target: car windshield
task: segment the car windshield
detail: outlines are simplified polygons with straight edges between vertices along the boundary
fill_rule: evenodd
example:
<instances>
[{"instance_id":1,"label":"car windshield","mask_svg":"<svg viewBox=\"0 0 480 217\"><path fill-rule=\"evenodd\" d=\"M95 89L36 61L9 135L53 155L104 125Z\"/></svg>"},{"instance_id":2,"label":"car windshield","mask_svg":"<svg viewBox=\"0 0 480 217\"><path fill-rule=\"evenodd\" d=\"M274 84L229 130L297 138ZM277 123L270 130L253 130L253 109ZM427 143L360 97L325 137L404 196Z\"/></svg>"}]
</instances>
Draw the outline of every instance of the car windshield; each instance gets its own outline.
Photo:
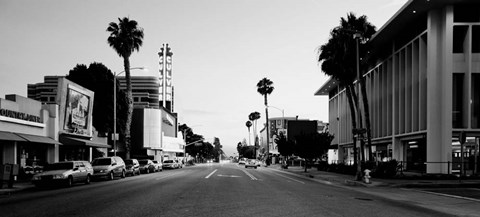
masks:
<instances>
[{"instance_id":1,"label":"car windshield","mask_svg":"<svg viewBox=\"0 0 480 217\"><path fill-rule=\"evenodd\" d=\"M46 165L44 169L45 171L54 170L68 170L73 168L73 162L61 162L59 163L55 163Z\"/></svg>"},{"instance_id":2,"label":"car windshield","mask_svg":"<svg viewBox=\"0 0 480 217\"><path fill-rule=\"evenodd\" d=\"M133 164L133 160L127 160L129 159L125 160L125 164Z\"/></svg>"},{"instance_id":3,"label":"car windshield","mask_svg":"<svg viewBox=\"0 0 480 217\"><path fill-rule=\"evenodd\" d=\"M145 165L148 164L148 160L139 160L139 164L141 165Z\"/></svg>"},{"instance_id":4,"label":"car windshield","mask_svg":"<svg viewBox=\"0 0 480 217\"><path fill-rule=\"evenodd\" d=\"M111 163L111 162L110 158L100 158L98 159L94 159L92 163L93 166L100 165L110 165Z\"/></svg>"},{"instance_id":5,"label":"car windshield","mask_svg":"<svg viewBox=\"0 0 480 217\"><path fill-rule=\"evenodd\" d=\"M157 163L159 162L157 161L151 161L156 164Z\"/></svg>"},{"instance_id":6,"label":"car windshield","mask_svg":"<svg viewBox=\"0 0 480 217\"><path fill-rule=\"evenodd\" d=\"M174 161L172 160L165 160L164 163L174 163Z\"/></svg>"}]
</instances>

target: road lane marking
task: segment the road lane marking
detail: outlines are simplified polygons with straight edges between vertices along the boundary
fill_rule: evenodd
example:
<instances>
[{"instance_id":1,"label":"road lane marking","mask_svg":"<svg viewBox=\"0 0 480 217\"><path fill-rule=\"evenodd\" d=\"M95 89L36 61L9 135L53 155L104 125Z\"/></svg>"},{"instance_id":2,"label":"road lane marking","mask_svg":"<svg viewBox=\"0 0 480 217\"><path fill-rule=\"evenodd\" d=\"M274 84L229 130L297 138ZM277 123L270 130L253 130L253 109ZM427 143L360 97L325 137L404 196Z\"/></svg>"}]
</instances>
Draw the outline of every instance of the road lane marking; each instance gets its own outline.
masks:
<instances>
[{"instance_id":1,"label":"road lane marking","mask_svg":"<svg viewBox=\"0 0 480 217\"><path fill-rule=\"evenodd\" d=\"M225 177L232 177L233 178L240 177L242 176L232 175L227 175L219 174L216 176Z\"/></svg>"},{"instance_id":2,"label":"road lane marking","mask_svg":"<svg viewBox=\"0 0 480 217\"><path fill-rule=\"evenodd\" d=\"M258 180L258 179L248 172L246 170L242 170L243 172L253 180Z\"/></svg>"},{"instance_id":3,"label":"road lane marking","mask_svg":"<svg viewBox=\"0 0 480 217\"><path fill-rule=\"evenodd\" d=\"M216 168L215 170L205 177L207 179L214 174L217 170Z\"/></svg>"}]
</instances>

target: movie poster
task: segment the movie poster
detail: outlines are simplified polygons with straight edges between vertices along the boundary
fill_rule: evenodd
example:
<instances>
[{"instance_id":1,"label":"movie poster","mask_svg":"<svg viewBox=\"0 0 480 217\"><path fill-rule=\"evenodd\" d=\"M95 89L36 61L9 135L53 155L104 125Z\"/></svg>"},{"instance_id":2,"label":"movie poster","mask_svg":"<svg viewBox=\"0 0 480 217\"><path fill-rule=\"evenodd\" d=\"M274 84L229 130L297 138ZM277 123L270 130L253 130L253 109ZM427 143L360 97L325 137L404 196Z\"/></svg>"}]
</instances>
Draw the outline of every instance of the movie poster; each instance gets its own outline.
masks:
<instances>
[{"instance_id":1,"label":"movie poster","mask_svg":"<svg viewBox=\"0 0 480 217\"><path fill-rule=\"evenodd\" d=\"M88 128L90 107L90 97L80 92L69 86L67 90L67 96L65 116L64 129L70 131L74 133L84 134Z\"/></svg>"}]
</instances>

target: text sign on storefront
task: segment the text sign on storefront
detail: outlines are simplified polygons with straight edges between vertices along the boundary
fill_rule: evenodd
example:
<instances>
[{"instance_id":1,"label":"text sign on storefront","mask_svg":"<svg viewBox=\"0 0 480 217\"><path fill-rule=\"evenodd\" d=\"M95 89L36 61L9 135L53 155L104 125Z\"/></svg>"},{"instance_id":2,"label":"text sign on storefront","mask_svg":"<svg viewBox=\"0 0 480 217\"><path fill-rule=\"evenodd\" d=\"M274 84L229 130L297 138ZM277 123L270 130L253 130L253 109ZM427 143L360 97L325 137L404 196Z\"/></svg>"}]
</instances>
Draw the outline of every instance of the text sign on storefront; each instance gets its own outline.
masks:
<instances>
[{"instance_id":1,"label":"text sign on storefront","mask_svg":"<svg viewBox=\"0 0 480 217\"><path fill-rule=\"evenodd\" d=\"M39 127L43 127L45 126L42 122L40 117L34 115L28 114L21 112L0 108L0 120L10 122L22 124L26 125L30 125Z\"/></svg>"}]
</instances>

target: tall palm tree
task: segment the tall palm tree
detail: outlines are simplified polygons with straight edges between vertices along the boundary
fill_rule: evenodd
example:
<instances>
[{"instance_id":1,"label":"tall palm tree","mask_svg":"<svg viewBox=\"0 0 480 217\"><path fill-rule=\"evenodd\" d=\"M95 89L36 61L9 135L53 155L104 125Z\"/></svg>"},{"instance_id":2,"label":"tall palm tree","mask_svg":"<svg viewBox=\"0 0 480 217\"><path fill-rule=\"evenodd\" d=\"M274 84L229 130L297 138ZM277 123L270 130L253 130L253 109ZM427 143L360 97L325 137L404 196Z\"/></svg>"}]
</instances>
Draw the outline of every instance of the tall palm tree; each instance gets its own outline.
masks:
<instances>
[{"instance_id":1,"label":"tall palm tree","mask_svg":"<svg viewBox=\"0 0 480 217\"><path fill-rule=\"evenodd\" d=\"M126 158L130 158L131 142L130 128L131 128L133 109L133 103L131 83L130 67L130 63L129 59L131 55L134 51L138 52L143 43L143 38L144 36L143 29L139 27L137 22L126 17L122 18L118 18L118 23L112 22L108 25L107 31L111 33L107 40L110 47L114 49L119 56L123 58L125 75L127 86L126 88L128 108L127 117L125 128L125 138Z\"/></svg>"},{"instance_id":2,"label":"tall palm tree","mask_svg":"<svg viewBox=\"0 0 480 217\"><path fill-rule=\"evenodd\" d=\"M252 126L252 122L251 121L247 121L246 123L247 129L248 127L249 137L249 145L251 145L250 136L250 127Z\"/></svg>"},{"instance_id":3,"label":"tall palm tree","mask_svg":"<svg viewBox=\"0 0 480 217\"><path fill-rule=\"evenodd\" d=\"M257 92L264 96L265 111L266 117L266 135L267 139L266 152L267 159L266 162L268 166L269 164L268 158L269 156L269 129L268 110L268 104L267 95L271 94L272 93L274 89L273 84L273 82L267 78L262 78L257 84Z\"/></svg>"},{"instance_id":4,"label":"tall palm tree","mask_svg":"<svg viewBox=\"0 0 480 217\"><path fill-rule=\"evenodd\" d=\"M257 120L261 117L259 112L256 111L249 114L249 120L254 123L253 126L254 145L255 154L255 158L257 157L256 152L256 151L258 147L257 131Z\"/></svg>"},{"instance_id":5,"label":"tall palm tree","mask_svg":"<svg viewBox=\"0 0 480 217\"><path fill-rule=\"evenodd\" d=\"M351 114L352 128L357 129L356 116L360 117L359 123L360 129L362 123L361 114L357 114L355 108L359 107L358 95L355 91L354 82L357 78L356 64L357 60L356 51L356 46L358 42L354 39L353 35L359 32L362 36L362 43L360 47L359 55L362 60L362 69L367 63L367 50L369 40L375 32L375 27L368 22L366 16L361 16L357 18L353 13L348 13L346 19L342 17L340 21L340 26L335 27L331 32L329 41L320 47L318 61L321 62L321 67L323 72L339 82L340 87L345 88ZM360 78L362 93L367 132L369 151L371 157L370 120L366 90L363 78ZM354 158L354 164L357 165L357 179L361 178L359 175L361 170L360 165L357 161L356 138L353 136ZM361 150L363 154L363 148Z\"/></svg>"}]
</instances>

